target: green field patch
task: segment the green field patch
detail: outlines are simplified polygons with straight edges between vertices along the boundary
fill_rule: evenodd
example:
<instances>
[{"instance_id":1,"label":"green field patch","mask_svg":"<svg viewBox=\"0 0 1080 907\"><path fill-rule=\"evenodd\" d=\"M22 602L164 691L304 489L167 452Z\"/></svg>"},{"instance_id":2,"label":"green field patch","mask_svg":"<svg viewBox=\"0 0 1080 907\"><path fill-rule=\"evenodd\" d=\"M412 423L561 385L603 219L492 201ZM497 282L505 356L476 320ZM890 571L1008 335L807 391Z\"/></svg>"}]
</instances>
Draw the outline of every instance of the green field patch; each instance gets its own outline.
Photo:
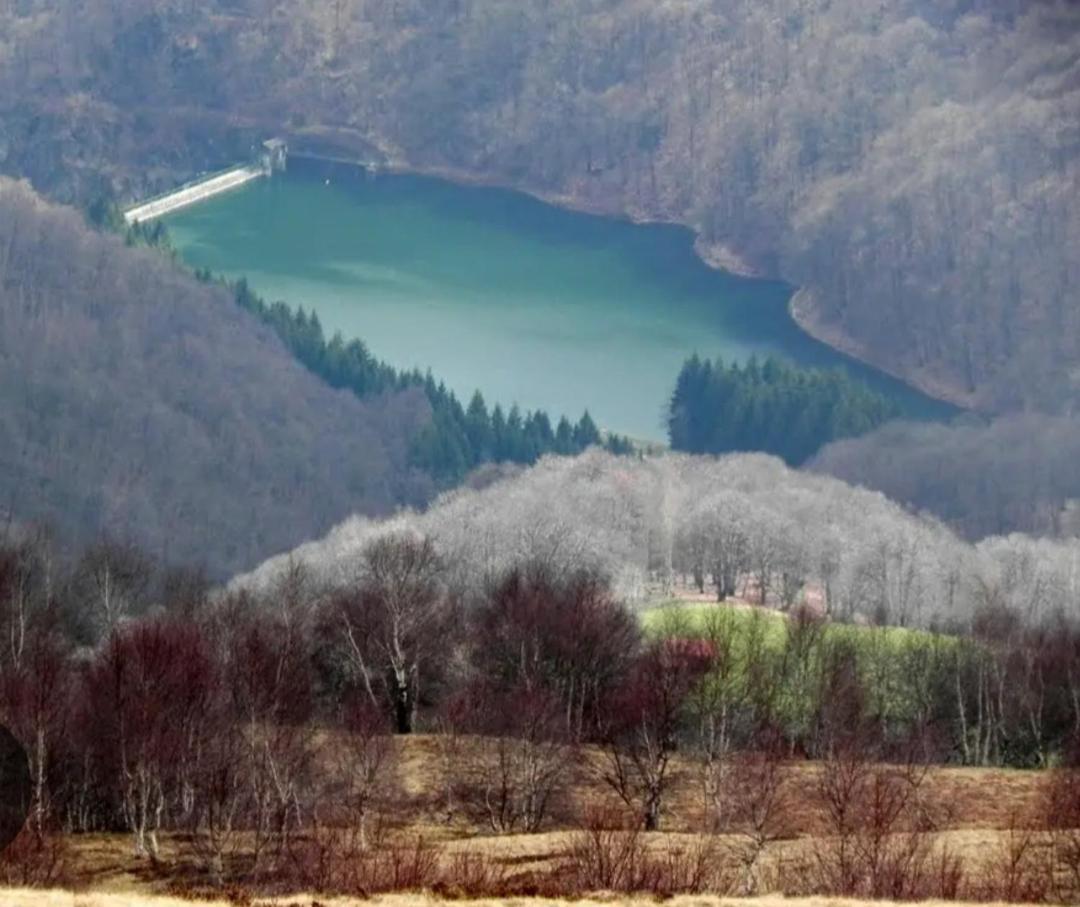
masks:
<instances>
[{"instance_id":1,"label":"green field patch","mask_svg":"<svg viewBox=\"0 0 1080 907\"><path fill-rule=\"evenodd\" d=\"M794 739L811 733L812 726L844 697L845 676L857 676L861 682L861 714L885 726L899 728L927 718L926 703L934 701L933 689L954 676L958 659L965 662L980 657L978 647L972 641L910 628L865 626L833 622L826 618L798 619L774 610L737 603L709 603L671 599L642 612L640 618L647 638L704 640L713 647L713 666L697 694L703 700L730 704L731 708L760 714L766 708Z\"/></svg>"}]
</instances>

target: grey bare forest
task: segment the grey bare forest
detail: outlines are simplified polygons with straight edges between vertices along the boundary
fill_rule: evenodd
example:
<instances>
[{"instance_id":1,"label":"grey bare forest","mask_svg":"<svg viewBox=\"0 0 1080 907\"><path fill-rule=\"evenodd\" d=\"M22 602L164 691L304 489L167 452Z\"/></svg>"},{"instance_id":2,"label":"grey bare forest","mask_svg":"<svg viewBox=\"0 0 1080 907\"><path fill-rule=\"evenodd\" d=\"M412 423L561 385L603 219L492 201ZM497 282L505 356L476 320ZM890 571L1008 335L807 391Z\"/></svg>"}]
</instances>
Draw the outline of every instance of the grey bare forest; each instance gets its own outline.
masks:
<instances>
[{"instance_id":1,"label":"grey bare forest","mask_svg":"<svg viewBox=\"0 0 1080 907\"><path fill-rule=\"evenodd\" d=\"M39 907L94 897L207 899L403 897L393 904L512 896L526 905L593 897L801 898L1078 903L1080 888L1080 6L1066 0L518 0L0 0L0 720L26 754L17 806L27 821L0 858L0 903ZM614 378L666 368L663 411L638 413L653 439L611 423L572 364L603 349ZM310 242L299 261L268 240L251 275L199 265L216 228L253 245L289 203ZM561 412L441 372L410 350L484 360L498 378L572 382L573 407ZM406 325L410 355L391 354L370 340L392 315ZM613 304L589 321L571 316L597 298ZM472 347L446 329L454 316L478 338ZM761 302L757 321L729 313ZM499 320L535 306L534 321Z\"/></svg>"}]
</instances>

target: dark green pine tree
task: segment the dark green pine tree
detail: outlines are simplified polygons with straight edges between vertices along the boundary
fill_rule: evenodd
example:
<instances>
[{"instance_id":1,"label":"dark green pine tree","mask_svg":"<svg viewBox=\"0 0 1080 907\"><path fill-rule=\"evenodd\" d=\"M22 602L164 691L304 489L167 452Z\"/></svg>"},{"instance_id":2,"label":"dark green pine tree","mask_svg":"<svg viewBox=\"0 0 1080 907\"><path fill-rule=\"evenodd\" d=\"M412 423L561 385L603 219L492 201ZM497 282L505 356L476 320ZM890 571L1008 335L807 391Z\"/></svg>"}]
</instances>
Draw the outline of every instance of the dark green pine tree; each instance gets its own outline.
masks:
<instances>
[{"instance_id":1,"label":"dark green pine tree","mask_svg":"<svg viewBox=\"0 0 1080 907\"><path fill-rule=\"evenodd\" d=\"M542 410L531 413L526 419L524 429L524 447L526 458L525 462L534 462L542 455L553 450L554 446L554 434L548 416Z\"/></svg>"},{"instance_id":2,"label":"dark green pine tree","mask_svg":"<svg viewBox=\"0 0 1080 907\"><path fill-rule=\"evenodd\" d=\"M494 437L491 420L482 394L477 390L474 394L466 411L465 417L466 431L472 450L473 459L477 463L487 462L494 459Z\"/></svg>"},{"instance_id":3,"label":"dark green pine tree","mask_svg":"<svg viewBox=\"0 0 1080 907\"><path fill-rule=\"evenodd\" d=\"M600 432L587 409L575 427L573 435L576 449L580 451L594 445L599 445L601 441Z\"/></svg>"},{"instance_id":4,"label":"dark green pine tree","mask_svg":"<svg viewBox=\"0 0 1080 907\"><path fill-rule=\"evenodd\" d=\"M507 449L506 459L512 462L519 463L529 462L525 446L524 429L524 422L519 406L515 403L511 407L507 415L506 423Z\"/></svg>"},{"instance_id":5,"label":"dark green pine tree","mask_svg":"<svg viewBox=\"0 0 1080 907\"><path fill-rule=\"evenodd\" d=\"M493 452L492 459L496 462L503 462L510 459L510 445L508 437L507 422L500 404L496 404L492 412L491 425L493 444Z\"/></svg>"},{"instance_id":6,"label":"dark green pine tree","mask_svg":"<svg viewBox=\"0 0 1080 907\"><path fill-rule=\"evenodd\" d=\"M575 453L574 438L574 434L573 429L568 419L562 415L557 425L555 432L555 439L554 448L555 452L561 455L569 455Z\"/></svg>"},{"instance_id":7,"label":"dark green pine tree","mask_svg":"<svg viewBox=\"0 0 1080 907\"><path fill-rule=\"evenodd\" d=\"M695 353L684 365L679 374L669 408L668 425L670 442L674 448L691 452L703 452L708 442L706 435L712 420L703 420L705 409L705 397L709 383L711 364L703 361ZM722 369L722 363L718 360L717 367Z\"/></svg>"}]
</instances>

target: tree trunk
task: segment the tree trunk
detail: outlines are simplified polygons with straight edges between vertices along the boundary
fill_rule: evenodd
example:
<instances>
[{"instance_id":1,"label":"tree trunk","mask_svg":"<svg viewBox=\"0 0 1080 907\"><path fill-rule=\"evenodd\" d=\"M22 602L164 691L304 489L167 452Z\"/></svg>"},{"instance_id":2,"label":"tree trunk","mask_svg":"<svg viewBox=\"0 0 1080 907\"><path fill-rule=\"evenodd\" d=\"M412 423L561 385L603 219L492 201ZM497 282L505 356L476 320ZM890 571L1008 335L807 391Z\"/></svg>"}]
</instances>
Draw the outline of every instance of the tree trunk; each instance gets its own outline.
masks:
<instances>
[{"instance_id":1,"label":"tree trunk","mask_svg":"<svg viewBox=\"0 0 1080 907\"><path fill-rule=\"evenodd\" d=\"M654 796L650 795L646 801L644 815L644 830L648 832L659 830L660 818L660 801L659 796Z\"/></svg>"},{"instance_id":2,"label":"tree trunk","mask_svg":"<svg viewBox=\"0 0 1080 907\"><path fill-rule=\"evenodd\" d=\"M407 688L397 690L394 707L395 713L395 729L397 734L405 735L413 733L413 711L410 694Z\"/></svg>"}]
</instances>

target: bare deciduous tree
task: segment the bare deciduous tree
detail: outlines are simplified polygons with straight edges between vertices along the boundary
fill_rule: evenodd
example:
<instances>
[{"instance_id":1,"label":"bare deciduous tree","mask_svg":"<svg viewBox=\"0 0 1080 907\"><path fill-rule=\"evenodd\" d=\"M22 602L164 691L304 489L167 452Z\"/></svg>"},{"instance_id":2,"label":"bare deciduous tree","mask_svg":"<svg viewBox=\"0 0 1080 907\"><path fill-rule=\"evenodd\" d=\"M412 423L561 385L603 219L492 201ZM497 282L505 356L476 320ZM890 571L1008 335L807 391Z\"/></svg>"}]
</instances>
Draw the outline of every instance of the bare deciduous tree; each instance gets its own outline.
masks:
<instances>
[{"instance_id":1,"label":"bare deciduous tree","mask_svg":"<svg viewBox=\"0 0 1080 907\"><path fill-rule=\"evenodd\" d=\"M336 601L348 657L362 686L375 707L389 707L397 734L412 732L426 671L435 674L442 659L435 655L444 651L451 628L452 611L443 582L443 564L431 539L406 533L381 537L368 544L362 555L360 578L356 589Z\"/></svg>"},{"instance_id":2,"label":"bare deciduous tree","mask_svg":"<svg viewBox=\"0 0 1080 907\"><path fill-rule=\"evenodd\" d=\"M759 730L747 748L734 755L722 787L717 792L723 818L723 830L738 834L731 846L740 869L740 892L748 897L762 892L762 859L769 845L787 835L791 827L790 774L784 760L785 748L783 739L774 729L765 727Z\"/></svg>"},{"instance_id":3,"label":"bare deciduous tree","mask_svg":"<svg viewBox=\"0 0 1080 907\"><path fill-rule=\"evenodd\" d=\"M664 797L671 783L671 759L677 747L682 715L688 693L707 671L712 655L708 645L698 641L666 640L649 647L639 658L612 704L609 722L604 738L605 766L602 772L603 779L629 807L637 811L645 830L651 831L659 828Z\"/></svg>"},{"instance_id":4,"label":"bare deciduous tree","mask_svg":"<svg viewBox=\"0 0 1080 907\"><path fill-rule=\"evenodd\" d=\"M84 600L91 609L96 630L101 636L106 636L114 630L125 617L138 611L145 603L152 576L151 562L137 547L103 539L85 551L76 574L78 586Z\"/></svg>"}]
</instances>

